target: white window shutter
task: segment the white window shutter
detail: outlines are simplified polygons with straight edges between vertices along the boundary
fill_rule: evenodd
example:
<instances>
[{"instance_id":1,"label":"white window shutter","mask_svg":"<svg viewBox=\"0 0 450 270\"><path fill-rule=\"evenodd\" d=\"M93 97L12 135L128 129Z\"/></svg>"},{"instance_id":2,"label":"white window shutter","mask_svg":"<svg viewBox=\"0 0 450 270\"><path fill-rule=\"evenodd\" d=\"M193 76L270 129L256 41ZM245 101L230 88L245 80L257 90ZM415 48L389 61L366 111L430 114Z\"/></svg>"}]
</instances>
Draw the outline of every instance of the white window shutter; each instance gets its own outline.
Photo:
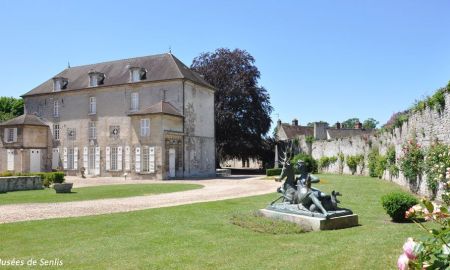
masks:
<instances>
[{"instance_id":1,"label":"white window shutter","mask_svg":"<svg viewBox=\"0 0 450 270\"><path fill-rule=\"evenodd\" d=\"M8 141L8 130L10 129L6 128L4 130L4 142L7 143Z\"/></svg>"},{"instance_id":2,"label":"white window shutter","mask_svg":"<svg viewBox=\"0 0 450 270\"><path fill-rule=\"evenodd\" d=\"M7 150L7 170L10 171L14 171L14 150Z\"/></svg>"},{"instance_id":3,"label":"white window shutter","mask_svg":"<svg viewBox=\"0 0 450 270\"><path fill-rule=\"evenodd\" d=\"M130 148L131 147L127 146L125 148L125 171L130 171Z\"/></svg>"},{"instance_id":4,"label":"white window shutter","mask_svg":"<svg viewBox=\"0 0 450 270\"><path fill-rule=\"evenodd\" d=\"M64 147L63 150L63 166L64 170L67 170L68 165L67 156L68 152L66 147Z\"/></svg>"},{"instance_id":5,"label":"white window shutter","mask_svg":"<svg viewBox=\"0 0 450 270\"><path fill-rule=\"evenodd\" d=\"M117 150L117 167L118 171L122 171L122 147L118 147Z\"/></svg>"},{"instance_id":6,"label":"white window shutter","mask_svg":"<svg viewBox=\"0 0 450 270\"><path fill-rule=\"evenodd\" d=\"M77 170L78 168L78 147L74 147L74 170Z\"/></svg>"},{"instance_id":7,"label":"white window shutter","mask_svg":"<svg viewBox=\"0 0 450 270\"><path fill-rule=\"evenodd\" d=\"M155 171L155 147L149 147L149 171L150 173L154 173Z\"/></svg>"},{"instance_id":8,"label":"white window shutter","mask_svg":"<svg viewBox=\"0 0 450 270\"><path fill-rule=\"evenodd\" d=\"M88 147L84 147L83 150L83 166L87 172L88 168Z\"/></svg>"},{"instance_id":9,"label":"white window shutter","mask_svg":"<svg viewBox=\"0 0 450 270\"><path fill-rule=\"evenodd\" d=\"M106 169L107 171L110 170L110 147L106 147Z\"/></svg>"},{"instance_id":10,"label":"white window shutter","mask_svg":"<svg viewBox=\"0 0 450 270\"><path fill-rule=\"evenodd\" d=\"M95 147L95 175L100 175L100 147Z\"/></svg>"},{"instance_id":11,"label":"white window shutter","mask_svg":"<svg viewBox=\"0 0 450 270\"><path fill-rule=\"evenodd\" d=\"M13 131L13 142L17 142L17 128L14 128Z\"/></svg>"},{"instance_id":12,"label":"white window shutter","mask_svg":"<svg viewBox=\"0 0 450 270\"><path fill-rule=\"evenodd\" d=\"M141 151L140 147L136 147L135 152L135 170L138 174L140 172L141 164Z\"/></svg>"}]
</instances>

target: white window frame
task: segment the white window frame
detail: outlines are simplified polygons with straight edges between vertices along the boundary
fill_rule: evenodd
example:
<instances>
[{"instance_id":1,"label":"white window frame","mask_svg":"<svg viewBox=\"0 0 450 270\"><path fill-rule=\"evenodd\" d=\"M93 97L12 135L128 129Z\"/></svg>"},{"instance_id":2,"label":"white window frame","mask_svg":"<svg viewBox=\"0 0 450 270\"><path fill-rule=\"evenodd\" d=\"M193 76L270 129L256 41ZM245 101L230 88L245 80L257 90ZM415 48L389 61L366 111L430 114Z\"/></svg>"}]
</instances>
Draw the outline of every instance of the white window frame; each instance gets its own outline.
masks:
<instances>
[{"instance_id":1,"label":"white window frame","mask_svg":"<svg viewBox=\"0 0 450 270\"><path fill-rule=\"evenodd\" d=\"M93 140L97 138L96 135L96 122L92 121L89 122L88 132L88 136L90 140Z\"/></svg>"},{"instance_id":2,"label":"white window frame","mask_svg":"<svg viewBox=\"0 0 450 270\"><path fill-rule=\"evenodd\" d=\"M4 133L4 142L7 143L12 143L17 142L17 128L5 128Z\"/></svg>"},{"instance_id":3,"label":"white window frame","mask_svg":"<svg viewBox=\"0 0 450 270\"><path fill-rule=\"evenodd\" d=\"M141 137L146 137L150 136L150 119L146 118L140 120L140 131Z\"/></svg>"},{"instance_id":4,"label":"white window frame","mask_svg":"<svg viewBox=\"0 0 450 270\"><path fill-rule=\"evenodd\" d=\"M74 160L75 155L75 151L74 148L68 148L67 151L67 169L70 170L74 170L75 158Z\"/></svg>"},{"instance_id":5,"label":"white window frame","mask_svg":"<svg viewBox=\"0 0 450 270\"><path fill-rule=\"evenodd\" d=\"M131 70L131 82L137 82L141 81L141 74L140 69L135 68Z\"/></svg>"},{"instance_id":6,"label":"white window frame","mask_svg":"<svg viewBox=\"0 0 450 270\"><path fill-rule=\"evenodd\" d=\"M135 111L139 110L139 93L137 92L132 92L131 95L131 100L130 109L131 111Z\"/></svg>"},{"instance_id":7,"label":"white window frame","mask_svg":"<svg viewBox=\"0 0 450 270\"><path fill-rule=\"evenodd\" d=\"M54 140L59 141L60 139L60 124L53 124L53 132Z\"/></svg>"},{"instance_id":8,"label":"white window frame","mask_svg":"<svg viewBox=\"0 0 450 270\"><path fill-rule=\"evenodd\" d=\"M56 92L62 91L61 90L62 81L58 79L56 80L54 80L54 87L53 91Z\"/></svg>"},{"instance_id":9,"label":"white window frame","mask_svg":"<svg viewBox=\"0 0 450 270\"><path fill-rule=\"evenodd\" d=\"M59 101L57 100L55 100L53 104L53 116L55 117L59 117Z\"/></svg>"},{"instance_id":10,"label":"white window frame","mask_svg":"<svg viewBox=\"0 0 450 270\"><path fill-rule=\"evenodd\" d=\"M110 170L113 171L118 171L118 147L114 146L112 147L110 147Z\"/></svg>"},{"instance_id":11,"label":"white window frame","mask_svg":"<svg viewBox=\"0 0 450 270\"><path fill-rule=\"evenodd\" d=\"M94 115L96 114L96 97L89 97L89 114Z\"/></svg>"},{"instance_id":12,"label":"white window frame","mask_svg":"<svg viewBox=\"0 0 450 270\"><path fill-rule=\"evenodd\" d=\"M97 74L92 74L88 77L90 77L89 83L89 87L94 87L98 86L98 78Z\"/></svg>"},{"instance_id":13,"label":"white window frame","mask_svg":"<svg viewBox=\"0 0 450 270\"><path fill-rule=\"evenodd\" d=\"M142 173L149 173L150 171L150 151L148 146L144 146L143 148L142 146Z\"/></svg>"}]
</instances>

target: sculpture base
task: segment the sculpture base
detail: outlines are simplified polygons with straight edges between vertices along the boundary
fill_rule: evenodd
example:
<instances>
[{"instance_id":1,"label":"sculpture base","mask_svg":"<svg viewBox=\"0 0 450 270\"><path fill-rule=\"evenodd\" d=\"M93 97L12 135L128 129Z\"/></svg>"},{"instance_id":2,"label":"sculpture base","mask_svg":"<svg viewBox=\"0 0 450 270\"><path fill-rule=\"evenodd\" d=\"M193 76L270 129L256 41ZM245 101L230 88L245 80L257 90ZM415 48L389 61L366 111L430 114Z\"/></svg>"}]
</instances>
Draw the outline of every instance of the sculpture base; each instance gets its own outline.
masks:
<instances>
[{"instance_id":1,"label":"sculpture base","mask_svg":"<svg viewBox=\"0 0 450 270\"><path fill-rule=\"evenodd\" d=\"M358 215L353 214L342 216L328 218L328 219L320 217L314 217L301 215L282 212L265 209L259 209L260 213L266 217L276 219L292 222L297 224L305 230L308 231L334 230L347 228L357 226L358 224Z\"/></svg>"}]
</instances>

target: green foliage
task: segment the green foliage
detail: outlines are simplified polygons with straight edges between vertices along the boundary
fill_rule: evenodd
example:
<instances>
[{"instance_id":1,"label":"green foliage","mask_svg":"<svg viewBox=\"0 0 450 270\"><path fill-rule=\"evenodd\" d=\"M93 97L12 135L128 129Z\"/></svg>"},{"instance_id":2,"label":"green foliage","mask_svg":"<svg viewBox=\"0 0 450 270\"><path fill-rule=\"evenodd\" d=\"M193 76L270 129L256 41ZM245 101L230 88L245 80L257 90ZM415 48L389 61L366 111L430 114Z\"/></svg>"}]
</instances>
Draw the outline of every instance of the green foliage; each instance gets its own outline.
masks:
<instances>
[{"instance_id":1,"label":"green foliage","mask_svg":"<svg viewBox=\"0 0 450 270\"><path fill-rule=\"evenodd\" d=\"M279 176L281 173L282 169L280 168L274 168L272 169L266 169L266 176Z\"/></svg>"},{"instance_id":2,"label":"green foliage","mask_svg":"<svg viewBox=\"0 0 450 270\"><path fill-rule=\"evenodd\" d=\"M388 170L390 177L398 177L399 173L399 169L396 163L396 154L395 145L394 147L393 145L388 148L386 155L387 170Z\"/></svg>"},{"instance_id":3,"label":"green foliage","mask_svg":"<svg viewBox=\"0 0 450 270\"><path fill-rule=\"evenodd\" d=\"M312 144L315 140L314 136L311 135L307 135L309 136L306 136L305 141L307 143Z\"/></svg>"},{"instance_id":4,"label":"green foliage","mask_svg":"<svg viewBox=\"0 0 450 270\"><path fill-rule=\"evenodd\" d=\"M292 164L296 164L298 160L300 160L304 161L308 172L315 173L317 173L318 169L318 165L316 160L310 155L303 153L299 153L292 158L291 161Z\"/></svg>"},{"instance_id":5,"label":"green foliage","mask_svg":"<svg viewBox=\"0 0 450 270\"><path fill-rule=\"evenodd\" d=\"M348 119L342 122L341 126L343 127L341 128L354 128L356 124L360 122L359 118L352 118Z\"/></svg>"},{"instance_id":6,"label":"green foliage","mask_svg":"<svg viewBox=\"0 0 450 270\"><path fill-rule=\"evenodd\" d=\"M339 162L338 167L339 165L339 173L342 174L343 174L344 167L345 157L343 153L341 152L339 152L337 156Z\"/></svg>"},{"instance_id":7,"label":"green foliage","mask_svg":"<svg viewBox=\"0 0 450 270\"><path fill-rule=\"evenodd\" d=\"M391 217L393 221L397 222L401 222L406 220L405 215L406 211L407 211L413 206L419 203L416 197L413 196L408 193L402 192L393 192L382 196L381 200L383 208L386 210L387 214Z\"/></svg>"},{"instance_id":8,"label":"green foliage","mask_svg":"<svg viewBox=\"0 0 450 270\"><path fill-rule=\"evenodd\" d=\"M48 187L52 184L55 183L63 183L65 180L65 176L64 172L47 172L27 173L17 173L11 172L7 171L9 172L4 172L0 173L0 177L13 176L40 176L42 180L43 184L43 186Z\"/></svg>"},{"instance_id":9,"label":"green foliage","mask_svg":"<svg viewBox=\"0 0 450 270\"><path fill-rule=\"evenodd\" d=\"M376 162L375 171L377 177L381 179L382 178L384 173L387 168L387 160L386 156L380 155L377 158Z\"/></svg>"},{"instance_id":10,"label":"green foliage","mask_svg":"<svg viewBox=\"0 0 450 270\"><path fill-rule=\"evenodd\" d=\"M375 129L379 123L379 121L378 121L373 118L370 118L366 119L363 123L363 128L366 129Z\"/></svg>"},{"instance_id":11,"label":"green foliage","mask_svg":"<svg viewBox=\"0 0 450 270\"><path fill-rule=\"evenodd\" d=\"M330 165L334 164L337 160L337 157L333 156L334 157L328 157L324 156L320 158L318 162L318 168L319 170L323 170L327 169Z\"/></svg>"},{"instance_id":12,"label":"green foliage","mask_svg":"<svg viewBox=\"0 0 450 270\"><path fill-rule=\"evenodd\" d=\"M368 163L369 175L372 177L376 177L378 176L377 171L377 165L379 158L380 154L379 153L379 149L377 148L372 148L368 155Z\"/></svg>"},{"instance_id":13,"label":"green foliage","mask_svg":"<svg viewBox=\"0 0 450 270\"><path fill-rule=\"evenodd\" d=\"M8 120L15 117L23 114L24 112L24 108L23 99L19 98L7 97L0 97L0 122Z\"/></svg>"},{"instance_id":14,"label":"green foliage","mask_svg":"<svg viewBox=\"0 0 450 270\"><path fill-rule=\"evenodd\" d=\"M305 232L301 227L294 223L281 220L264 217L262 214L256 211L249 213L237 213L233 214L230 220L231 224L237 225L241 227L246 228L259 233L274 234L297 234Z\"/></svg>"},{"instance_id":15,"label":"green foliage","mask_svg":"<svg viewBox=\"0 0 450 270\"><path fill-rule=\"evenodd\" d=\"M438 187L439 182L446 182L446 172L450 165L450 150L449 146L439 143L435 143L428 149L424 168L427 175L427 184L429 189L435 194L436 194Z\"/></svg>"},{"instance_id":16,"label":"green foliage","mask_svg":"<svg viewBox=\"0 0 450 270\"><path fill-rule=\"evenodd\" d=\"M347 156L346 161L346 163L350 170L353 176L356 173L358 165L360 164L361 160L364 160L364 156L360 155L357 155L353 156Z\"/></svg>"},{"instance_id":17,"label":"green foliage","mask_svg":"<svg viewBox=\"0 0 450 270\"><path fill-rule=\"evenodd\" d=\"M414 183L417 181L417 177L421 176L423 172L424 168L424 153L420 145L414 139L409 141L403 145L403 156L400 160L400 168L403 174L407 180Z\"/></svg>"}]
</instances>

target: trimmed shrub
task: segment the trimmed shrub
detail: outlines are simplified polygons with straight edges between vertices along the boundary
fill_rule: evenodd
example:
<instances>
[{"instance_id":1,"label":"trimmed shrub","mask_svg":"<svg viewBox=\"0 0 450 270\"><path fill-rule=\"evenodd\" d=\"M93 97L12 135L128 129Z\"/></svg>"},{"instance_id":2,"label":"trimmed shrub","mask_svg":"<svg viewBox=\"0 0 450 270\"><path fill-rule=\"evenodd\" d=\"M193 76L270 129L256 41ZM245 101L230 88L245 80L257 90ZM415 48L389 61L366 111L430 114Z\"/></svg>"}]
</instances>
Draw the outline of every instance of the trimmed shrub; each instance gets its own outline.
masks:
<instances>
[{"instance_id":1,"label":"trimmed shrub","mask_svg":"<svg viewBox=\"0 0 450 270\"><path fill-rule=\"evenodd\" d=\"M409 210L413 206L419 203L417 198L408 193L402 192L395 192L384 195L381 199L382 204L387 213L392 219L393 221L397 222L401 222L406 220L405 216L405 212Z\"/></svg>"},{"instance_id":2,"label":"trimmed shrub","mask_svg":"<svg viewBox=\"0 0 450 270\"><path fill-rule=\"evenodd\" d=\"M282 169L280 168L274 168L272 169L266 169L266 176L279 176L281 173Z\"/></svg>"}]
</instances>

